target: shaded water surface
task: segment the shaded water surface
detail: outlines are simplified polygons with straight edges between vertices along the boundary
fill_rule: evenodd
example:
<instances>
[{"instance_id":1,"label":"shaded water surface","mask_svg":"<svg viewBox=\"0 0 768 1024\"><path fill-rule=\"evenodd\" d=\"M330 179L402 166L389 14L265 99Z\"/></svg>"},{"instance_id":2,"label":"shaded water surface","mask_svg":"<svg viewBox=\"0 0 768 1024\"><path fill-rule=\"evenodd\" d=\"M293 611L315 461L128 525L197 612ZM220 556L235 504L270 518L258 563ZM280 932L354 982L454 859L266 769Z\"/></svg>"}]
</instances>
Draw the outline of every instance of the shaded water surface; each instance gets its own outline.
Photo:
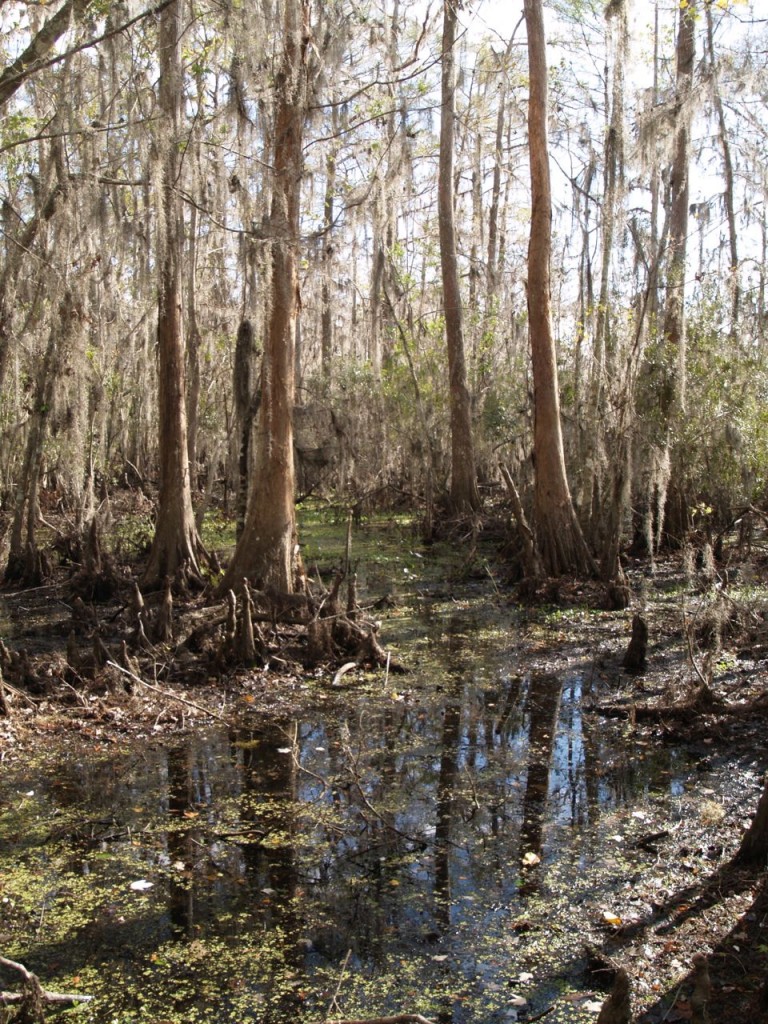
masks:
<instances>
[{"instance_id":1,"label":"shaded water surface","mask_svg":"<svg viewBox=\"0 0 768 1024\"><path fill-rule=\"evenodd\" d=\"M568 988L579 990L584 923L599 916L643 868L644 853L634 840L680 813L685 781L695 773L671 748L628 741L614 725L581 714L583 672L516 674L510 660L516 625L511 614L496 615L493 630L475 609L425 602L423 611L402 626L410 638L400 654L418 665L410 676L331 696L329 688L308 694L313 709L299 719L267 722L245 710L230 728L216 728L167 744L150 738L125 748L82 739L46 750L33 768L7 770L0 781L0 949L39 972L50 986L93 992L97 999L77 1019L100 1022L293 1021L419 1011L437 1021L521 1021L545 1009ZM549 1015L551 1021L583 1019L575 1001Z\"/></svg>"}]
</instances>

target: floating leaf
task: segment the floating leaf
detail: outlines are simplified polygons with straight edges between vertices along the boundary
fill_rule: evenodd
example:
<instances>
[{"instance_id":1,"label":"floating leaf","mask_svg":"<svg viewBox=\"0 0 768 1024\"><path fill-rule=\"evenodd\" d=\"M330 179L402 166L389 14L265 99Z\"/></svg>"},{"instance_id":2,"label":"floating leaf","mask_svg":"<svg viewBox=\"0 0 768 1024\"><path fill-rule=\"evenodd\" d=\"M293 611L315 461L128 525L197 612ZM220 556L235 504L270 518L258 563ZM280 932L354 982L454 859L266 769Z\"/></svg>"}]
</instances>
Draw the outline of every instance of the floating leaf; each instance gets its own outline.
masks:
<instances>
[{"instance_id":1,"label":"floating leaf","mask_svg":"<svg viewBox=\"0 0 768 1024\"><path fill-rule=\"evenodd\" d=\"M130 883L129 888L134 891L140 892L150 890L155 884L145 879L139 879Z\"/></svg>"},{"instance_id":2,"label":"floating leaf","mask_svg":"<svg viewBox=\"0 0 768 1024\"><path fill-rule=\"evenodd\" d=\"M604 911L602 917L603 922L610 925L615 926L621 926L622 920L619 916L614 913L610 911Z\"/></svg>"},{"instance_id":3,"label":"floating leaf","mask_svg":"<svg viewBox=\"0 0 768 1024\"><path fill-rule=\"evenodd\" d=\"M530 852L525 853L522 859L523 865L528 866L533 866L539 864L541 860L540 856L535 853L528 851Z\"/></svg>"}]
</instances>

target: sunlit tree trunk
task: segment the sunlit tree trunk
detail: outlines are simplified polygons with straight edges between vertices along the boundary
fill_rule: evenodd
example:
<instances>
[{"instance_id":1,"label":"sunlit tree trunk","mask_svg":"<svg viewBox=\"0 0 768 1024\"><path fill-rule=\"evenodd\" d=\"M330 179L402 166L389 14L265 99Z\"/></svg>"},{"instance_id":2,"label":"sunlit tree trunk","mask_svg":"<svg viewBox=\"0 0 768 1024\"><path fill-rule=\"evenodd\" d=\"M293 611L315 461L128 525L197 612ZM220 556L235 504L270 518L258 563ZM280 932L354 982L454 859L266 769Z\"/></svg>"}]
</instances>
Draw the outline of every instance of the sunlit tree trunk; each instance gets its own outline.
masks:
<instances>
[{"instance_id":1,"label":"sunlit tree trunk","mask_svg":"<svg viewBox=\"0 0 768 1024\"><path fill-rule=\"evenodd\" d=\"M667 378L662 396L662 414L668 418L678 415L685 410L686 390L685 284L689 209L689 177L691 112L690 108L695 50L695 22L697 14L695 0L691 0L684 6L680 5L676 52L676 93L674 119L675 142L670 179L668 252L663 332L667 365Z\"/></svg>"},{"instance_id":2,"label":"sunlit tree trunk","mask_svg":"<svg viewBox=\"0 0 768 1024\"><path fill-rule=\"evenodd\" d=\"M457 14L455 0L445 0L442 46L442 92L438 192L439 229L445 324L448 360L451 439L451 480L450 499L453 510L460 514L475 511L481 506L477 485L471 415L471 402L467 382L463 325L463 314L459 280L456 243L454 182L453 177L455 122L455 52Z\"/></svg>"},{"instance_id":3,"label":"sunlit tree trunk","mask_svg":"<svg viewBox=\"0 0 768 1024\"><path fill-rule=\"evenodd\" d=\"M181 59L181 0L176 0L161 12L158 51L160 66L159 107L166 131L161 190L163 207L158 232L159 291L157 333L158 373L159 468L159 495L155 534L143 580L151 585L173 575L183 564L192 575L199 575L200 544L192 506L188 449L185 358L182 315L182 271L183 231L177 185L179 170L179 150L183 95Z\"/></svg>"},{"instance_id":4,"label":"sunlit tree trunk","mask_svg":"<svg viewBox=\"0 0 768 1024\"><path fill-rule=\"evenodd\" d=\"M190 212L187 278L188 278L187 311L188 332L187 337L187 382L186 399L188 414L188 457L191 477L191 487L197 491L196 479L198 455L197 451L198 417L201 385L200 354L202 339L197 314L197 212L193 205Z\"/></svg>"},{"instance_id":5,"label":"sunlit tree trunk","mask_svg":"<svg viewBox=\"0 0 768 1024\"><path fill-rule=\"evenodd\" d=\"M332 241L332 235L334 216L334 197L336 186L336 152L333 148L326 158L326 183L324 203L324 224L325 236L322 242L323 251L321 262L322 285L321 291L321 368L324 379L330 380L332 371L333 334L333 324L334 314L332 297L333 293L333 259L334 249ZM334 128L337 129L337 117L334 115Z\"/></svg>"},{"instance_id":6,"label":"sunlit tree trunk","mask_svg":"<svg viewBox=\"0 0 768 1024\"><path fill-rule=\"evenodd\" d=\"M593 572L594 567L574 511L566 473L559 403L557 364L551 317L550 273L552 204L547 135L548 107L546 49L541 0L525 0L529 63L529 97L528 120L532 209L528 253L528 313L534 390L535 522L538 542L545 568L552 574Z\"/></svg>"},{"instance_id":7,"label":"sunlit tree trunk","mask_svg":"<svg viewBox=\"0 0 768 1024\"><path fill-rule=\"evenodd\" d=\"M309 6L307 0L287 0L284 10L284 51L275 82L276 101L273 164L274 176L270 222L271 248L271 301L263 359L256 461L244 530L219 590L227 590L245 576L288 592L294 590L294 570L297 564L294 495L293 420L295 356L295 332L299 303L297 266L302 165L302 144L306 107L307 76L306 57Z\"/></svg>"},{"instance_id":8,"label":"sunlit tree trunk","mask_svg":"<svg viewBox=\"0 0 768 1024\"><path fill-rule=\"evenodd\" d=\"M619 572L618 554L625 510L629 494L628 449L629 389L625 387L623 395L618 399L618 389L614 389L611 403L608 397L609 382L616 380L616 340L613 335L613 309L611 276L616 235L620 225L624 188L624 80L628 41L627 10L625 0L615 0L606 8L610 85L606 81L606 99L608 116L604 149L604 186L602 206L602 242L600 287L595 320L594 351L590 397L589 434L591 438L591 502L590 521L592 546L601 554L603 576L611 581ZM616 415L611 418L610 407L616 408Z\"/></svg>"},{"instance_id":9,"label":"sunlit tree trunk","mask_svg":"<svg viewBox=\"0 0 768 1024\"><path fill-rule=\"evenodd\" d=\"M723 157L724 198L729 240L730 262L731 316L730 332L732 339L736 337L741 301L741 293L739 277L739 261L734 194L734 172L729 135L725 117L725 112L720 89L719 76L715 52L712 3L705 3L706 27L706 39L712 85L712 95L717 122L719 139Z\"/></svg>"}]
</instances>

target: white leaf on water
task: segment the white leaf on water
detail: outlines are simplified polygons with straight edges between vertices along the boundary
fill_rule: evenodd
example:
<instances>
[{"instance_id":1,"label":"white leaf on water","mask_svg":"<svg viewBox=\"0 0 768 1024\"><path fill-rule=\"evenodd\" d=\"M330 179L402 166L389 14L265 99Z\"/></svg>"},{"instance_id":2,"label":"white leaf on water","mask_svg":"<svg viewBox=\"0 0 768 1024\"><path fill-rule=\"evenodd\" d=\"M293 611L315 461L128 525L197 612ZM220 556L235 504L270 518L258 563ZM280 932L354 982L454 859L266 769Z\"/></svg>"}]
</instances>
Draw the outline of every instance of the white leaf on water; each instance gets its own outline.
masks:
<instances>
[{"instance_id":1,"label":"white leaf on water","mask_svg":"<svg viewBox=\"0 0 768 1024\"><path fill-rule=\"evenodd\" d=\"M155 884L145 879L139 879L130 883L129 887L131 890L139 892L146 891L152 888Z\"/></svg>"}]
</instances>

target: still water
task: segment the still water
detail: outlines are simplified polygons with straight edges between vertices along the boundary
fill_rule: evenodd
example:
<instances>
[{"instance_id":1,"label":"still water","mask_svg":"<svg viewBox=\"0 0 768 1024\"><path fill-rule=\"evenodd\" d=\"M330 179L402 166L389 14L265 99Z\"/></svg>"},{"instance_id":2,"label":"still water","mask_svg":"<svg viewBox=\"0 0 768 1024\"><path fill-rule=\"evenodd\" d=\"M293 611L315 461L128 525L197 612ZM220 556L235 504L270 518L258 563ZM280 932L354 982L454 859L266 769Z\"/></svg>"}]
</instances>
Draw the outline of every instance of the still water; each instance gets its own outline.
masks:
<instances>
[{"instance_id":1,"label":"still water","mask_svg":"<svg viewBox=\"0 0 768 1024\"><path fill-rule=\"evenodd\" d=\"M26 963L52 989L92 993L94 1001L71 1014L75 1020L113 1024L259 1021L271 1024L418 1012L438 1022L522 1022L554 1005L549 1022L595 1019L584 974L584 941L653 861L641 839L682 815L687 781L702 774L672 748L624 735L623 726L582 711L583 690L593 685L587 663L563 671L519 670L520 620L514 610L475 592L465 602L452 595L420 593L401 620L384 626L382 640L399 635L398 657L414 668L408 676L371 677L338 694L324 681L307 685L307 713L282 720L266 720L243 701L225 725L163 740L151 736L123 745L95 736L51 741L32 764L5 769L0 785L0 953Z\"/></svg>"}]
</instances>

